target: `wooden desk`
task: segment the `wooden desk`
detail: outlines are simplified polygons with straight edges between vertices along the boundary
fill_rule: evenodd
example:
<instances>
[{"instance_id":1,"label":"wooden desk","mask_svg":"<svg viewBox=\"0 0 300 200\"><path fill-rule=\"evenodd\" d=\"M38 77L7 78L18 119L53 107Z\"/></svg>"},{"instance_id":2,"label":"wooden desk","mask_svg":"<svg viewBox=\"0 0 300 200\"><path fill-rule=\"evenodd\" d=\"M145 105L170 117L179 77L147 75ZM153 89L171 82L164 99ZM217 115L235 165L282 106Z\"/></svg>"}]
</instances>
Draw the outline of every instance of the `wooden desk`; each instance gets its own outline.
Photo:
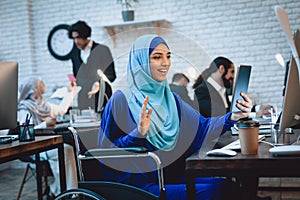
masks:
<instances>
[{"instance_id":1,"label":"wooden desk","mask_svg":"<svg viewBox=\"0 0 300 200\"><path fill-rule=\"evenodd\" d=\"M244 199L253 199L257 192L257 185L253 187L253 182L248 184L247 181L256 177L258 182L258 177L300 177L300 157L273 157L268 151L271 147L270 145L260 142L258 155L243 155L240 153L234 157L209 157L205 155L206 152L197 153L186 159L186 169L187 191L188 199L195 199L195 183L194 178L199 177L212 177L216 176L227 177L237 177L241 184ZM225 145L238 138L238 136L231 136L230 133L227 133L220 138L219 147ZM298 129L295 134L289 135L285 135L284 141L295 141L300 132ZM267 137L266 141L270 141L272 139Z\"/></svg>"},{"instance_id":2,"label":"wooden desk","mask_svg":"<svg viewBox=\"0 0 300 200\"><path fill-rule=\"evenodd\" d=\"M9 144L0 144L0 163L8 162L9 161L22 158L22 157L31 155L35 154L36 158L37 185L38 193L38 199L42 200L42 184L40 166L40 158L39 153L53 149L57 148L58 150L59 159L60 181L61 187L61 191L66 191L66 178L65 174L64 153L63 140L62 136L58 135L51 136L36 136L34 141L27 142L23 142L15 141Z\"/></svg>"}]
</instances>

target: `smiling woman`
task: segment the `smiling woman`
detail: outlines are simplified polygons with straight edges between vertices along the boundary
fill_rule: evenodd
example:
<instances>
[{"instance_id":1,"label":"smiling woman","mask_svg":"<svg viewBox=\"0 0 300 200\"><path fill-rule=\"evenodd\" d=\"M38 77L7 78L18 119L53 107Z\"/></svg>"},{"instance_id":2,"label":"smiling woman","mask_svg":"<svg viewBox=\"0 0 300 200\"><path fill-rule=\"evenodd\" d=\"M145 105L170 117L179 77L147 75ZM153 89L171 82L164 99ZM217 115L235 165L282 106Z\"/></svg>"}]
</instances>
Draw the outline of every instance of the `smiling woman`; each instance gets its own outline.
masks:
<instances>
[{"instance_id":1,"label":"smiling woman","mask_svg":"<svg viewBox=\"0 0 300 200\"><path fill-rule=\"evenodd\" d=\"M166 78L171 66L171 52L165 40L157 35L145 35L138 38L132 46L127 67L127 73L128 87L123 91L118 90L114 93L107 104L104 111L98 135L98 145L100 148L125 147L135 147L140 146L151 152L157 154L161 159L165 177L166 199L178 200L182 200L186 199L185 187L185 159L192 154L202 148L207 148L206 141L219 136L229 129L236 122L231 120L233 115L237 119L247 116L249 111L248 104L251 104L246 96L240 107L242 111L238 116L228 112L226 115L214 118L204 118L199 112L195 110L181 99L177 94L171 92ZM141 188L159 196L159 188L156 177L156 169L151 160L146 158L141 162L135 162L132 158L129 162L113 163L104 161L99 164L104 168L101 169L104 179L116 182L121 182ZM206 178L204 179L197 179L196 184L197 194L197 199L240 199L238 186L232 182L221 178Z\"/></svg>"}]
</instances>

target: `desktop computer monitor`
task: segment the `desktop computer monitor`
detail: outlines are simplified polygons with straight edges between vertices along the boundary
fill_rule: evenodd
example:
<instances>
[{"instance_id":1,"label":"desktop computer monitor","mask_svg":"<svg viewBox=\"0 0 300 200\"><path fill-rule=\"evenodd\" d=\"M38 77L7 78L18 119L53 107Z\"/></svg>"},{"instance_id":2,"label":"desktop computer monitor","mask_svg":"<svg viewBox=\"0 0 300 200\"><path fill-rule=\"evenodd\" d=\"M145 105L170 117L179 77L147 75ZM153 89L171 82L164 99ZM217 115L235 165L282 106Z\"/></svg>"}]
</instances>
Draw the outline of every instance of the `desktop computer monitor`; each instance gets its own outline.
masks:
<instances>
[{"instance_id":1,"label":"desktop computer monitor","mask_svg":"<svg viewBox=\"0 0 300 200\"><path fill-rule=\"evenodd\" d=\"M281 117L279 123L279 128L280 130L284 130L287 128L299 128L300 122L300 95L299 74L298 69L295 61L293 56L291 56L290 62L289 64L287 77L286 81L285 92L283 99L283 104ZM298 30L297 30L294 35L294 40L299 56L300 54L300 31Z\"/></svg>"},{"instance_id":2,"label":"desktop computer monitor","mask_svg":"<svg viewBox=\"0 0 300 200\"><path fill-rule=\"evenodd\" d=\"M0 62L0 130L3 129L11 129L16 127L17 125L17 116L18 94L18 63L16 62Z\"/></svg>"}]
</instances>

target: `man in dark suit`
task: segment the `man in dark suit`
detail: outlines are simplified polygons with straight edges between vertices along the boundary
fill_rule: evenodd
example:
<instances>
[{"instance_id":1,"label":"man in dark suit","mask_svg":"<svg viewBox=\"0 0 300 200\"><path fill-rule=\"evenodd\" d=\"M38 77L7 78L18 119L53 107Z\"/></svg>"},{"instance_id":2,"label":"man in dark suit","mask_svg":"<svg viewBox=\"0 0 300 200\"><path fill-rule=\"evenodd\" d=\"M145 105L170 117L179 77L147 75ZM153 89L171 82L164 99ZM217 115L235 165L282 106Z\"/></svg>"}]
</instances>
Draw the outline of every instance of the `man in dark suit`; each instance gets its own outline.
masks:
<instances>
[{"instance_id":1,"label":"man in dark suit","mask_svg":"<svg viewBox=\"0 0 300 200\"><path fill-rule=\"evenodd\" d=\"M193 86L194 90L195 98L198 100L199 110L202 115L206 117L211 117L223 115L229 111L231 104L230 100L229 100L227 91L231 88L233 83L235 72L234 64L228 59L224 57L216 57L213 61L208 68L204 70L202 74L197 78Z\"/></svg>"},{"instance_id":2,"label":"man in dark suit","mask_svg":"<svg viewBox=\"0 0 300 200\"><path fill-rule=\"evenodd\" d=\"M195 98L198 100L199 110L202 115L206 117L213 117L223 115L230 111L231 102L228 95L229 91L231 91L234 79L235 72L234 63L227 58L223 57L216 57L212 62L209 67L202 72L198 77L193 85ZM247 180L248 185L255 188L258 186L258 177L252 177ZM257 117L259 112L260 115L267 112L271 106L265 104L258 113L252 113ZM258 197L257 195L256 200L268 200L272 198L268 197ZM243 177L237 177L238 179Z\"/></svg>"},{"instance_id":3,"label":"man in dark suit","mask_svg":"<svg viewBox=\"0 0 300 200\"><path fill-rule=\"evenodd\" d=\"M195 82L193 86L194 92L194 97L198 102L199 110L202 115L206 117L213 117L223 115L230 111L231 103L231 98L228 96L231 95L235 72L235 68L233 62L227 58L223 57L216 57L213 61L208 68L203 71L198 77ZM270 110L272 106L267 104L267 105L256 106L252 108L252 112L248 116L252 118L255 117L259 117L270 114Z\"/></svg>"},{"instance_id":4,"label":"man in dark suit","mask_svg":"<svg viewBox=\"0 0 300 200\"><path fill-rule=\"evenodd\" d=\"M94 41L90 39L91 33L91 28L83 21L79 21L69 27L69 38L73 39L76 46L72 52L71 58L73 65L73 73L76 78L77 85L82 86L82 88L78 96L78 105L79 109L87 109L90 107L98 111L97 107L98 105L98 98L99 92L94 95L88 95L88 93L92 88L93 85L100 80L97 70L101 70L109 81L113 82L116 78L114 62L109 48L105 45L99 44ZM108 83L105 84L109 87L111 86Z\"/></svg>"},{"instance_id":5,"label":"man in dark suit","mask_svg":"<svg viewBox=\"0 0 300 200\"><path fill-rule=\"evenodd\" d=\"M177 93L181 98L183 100L187 103L191 105L192 107L196 108L197 105L195 104L198 103L194 101L189 97L188 93L187 86L190 81L188 77L185 74L181 73L175 73L172 78L172 83L169 84L171 91Z\"/></svg>"}]
</instances>

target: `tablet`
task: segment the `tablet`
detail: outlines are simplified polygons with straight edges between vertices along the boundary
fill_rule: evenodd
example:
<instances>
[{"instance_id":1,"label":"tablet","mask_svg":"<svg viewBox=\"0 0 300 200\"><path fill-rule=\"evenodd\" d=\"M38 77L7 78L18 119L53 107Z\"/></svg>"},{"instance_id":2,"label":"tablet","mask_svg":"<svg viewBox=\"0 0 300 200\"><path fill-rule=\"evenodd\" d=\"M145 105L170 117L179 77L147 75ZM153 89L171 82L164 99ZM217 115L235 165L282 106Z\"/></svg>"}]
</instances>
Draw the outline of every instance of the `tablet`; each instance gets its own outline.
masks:
<instances>
[{"instance_id":1,"label":"tablet","mask_svg":"<svg viewBox=\"0 0 300 200\"><path fill-rule=\"evenodd\" d=\"M233 95L231 107L231 112L242 112L236 107L237 101L237 100L241 99L242 100L243 98L240 94L241 92L246 93L248 93L248 87L250 78L251 70L251 66L249 65L241 65L238 67L237 76L233 92Z\"/></svg>"}]
</instances>

